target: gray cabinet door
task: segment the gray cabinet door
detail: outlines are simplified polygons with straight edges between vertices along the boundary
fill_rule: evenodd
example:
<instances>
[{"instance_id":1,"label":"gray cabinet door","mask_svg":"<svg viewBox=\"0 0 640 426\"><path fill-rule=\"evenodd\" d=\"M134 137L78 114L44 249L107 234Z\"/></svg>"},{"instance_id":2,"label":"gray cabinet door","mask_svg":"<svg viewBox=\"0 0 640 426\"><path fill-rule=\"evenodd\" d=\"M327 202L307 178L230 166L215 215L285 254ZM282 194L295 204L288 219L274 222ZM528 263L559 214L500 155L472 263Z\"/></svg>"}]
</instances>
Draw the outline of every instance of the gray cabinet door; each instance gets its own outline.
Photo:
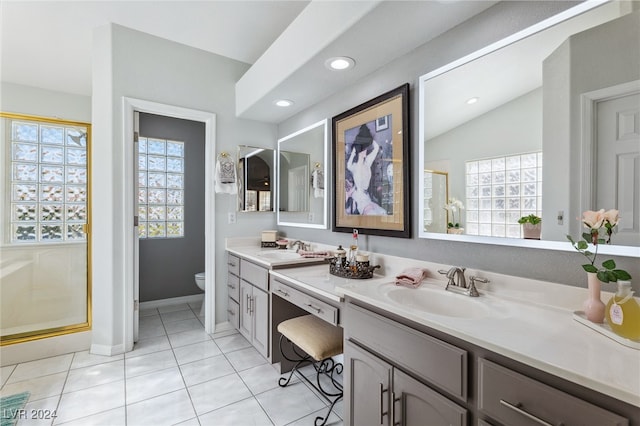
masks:
<instances>
[{"instance_id":1,"label":"gray cabinet door","mask_svg":"<svg viewBox=\"0 0 640 426\"><path fill-rule=\"evenodd\" d=\"M252 341L253 327L253 319L250 310L253 287L249 284L241 280L240 283L240 298L239 302L240 308L240 313L239 330L244 337L251 342Z\"/></svg>"},{"instance_id":2,"label":"gray cabinet door","mask_svg":"<svg viewBox=\"0 0 640 426\"><path fill-rule=\"evenodd\" d=\"M345 406L347 413L345 420L348 425L355 426L363 426L390 425L390 404L391 366L385 362L348 341L344 342L345 381Z\"/></svg>"},{"instance_id":3,"label":"gray cabinet door","mask_svg":"<svg viewBox=\"0 0 640 426\"><path fill-rule=\"evenodd\" d=\"M425 425L436 426L444 426L455 425L462 426L467 424L467 410L459 406L401 371L393 368L393 391L391 395L394 404L392 412L393 425L399 424L406 426L421 426Z\"/></svg>"},{"instance_id":4,"label":"gray cabinet door","mask_svg":"<svg viewBox=\"0 0 640 426\"><path fill-rule=\"evenodd\" d=\"M269 337L269 298L267 293L257 288L253 288L253 297L250 310L253 317L253 338L252 342L254 346L264 357L268 357Z\"/></svg>"}]
</instances>

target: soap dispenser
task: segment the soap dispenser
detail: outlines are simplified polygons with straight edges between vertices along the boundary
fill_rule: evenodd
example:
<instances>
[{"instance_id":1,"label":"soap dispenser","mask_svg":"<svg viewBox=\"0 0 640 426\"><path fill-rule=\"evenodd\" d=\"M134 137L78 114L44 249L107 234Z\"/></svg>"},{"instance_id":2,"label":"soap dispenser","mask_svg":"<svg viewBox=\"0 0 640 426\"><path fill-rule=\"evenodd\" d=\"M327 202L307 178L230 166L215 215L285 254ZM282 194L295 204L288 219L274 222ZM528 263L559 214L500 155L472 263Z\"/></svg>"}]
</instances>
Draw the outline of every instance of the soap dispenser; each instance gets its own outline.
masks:
<instances>
[{"instance_id":1,"label":"soap dispenser","mask_svg":"<svg viewBox=\"0 0 640 426\"><path fill-rule=\"evenodd\" d=\"M605 311L606 320L613 332L622 337L633 340L640 341L640 304L634 299L630 281L618 280L618 289L616 293L608 302Z\"/></svg>"},{"instance_id":2,"label":"soap dispenser","mask_svg":"<svg viewBox=\"0 0 640 426\"><path fill-rule=\"evenodd\" d=\"M346 262L346 250L341 246L343 245L339 245L335 252L335 255L337 259L337 263L336 261L338 267L342 267Z\"/></svg>"}]
</instances>

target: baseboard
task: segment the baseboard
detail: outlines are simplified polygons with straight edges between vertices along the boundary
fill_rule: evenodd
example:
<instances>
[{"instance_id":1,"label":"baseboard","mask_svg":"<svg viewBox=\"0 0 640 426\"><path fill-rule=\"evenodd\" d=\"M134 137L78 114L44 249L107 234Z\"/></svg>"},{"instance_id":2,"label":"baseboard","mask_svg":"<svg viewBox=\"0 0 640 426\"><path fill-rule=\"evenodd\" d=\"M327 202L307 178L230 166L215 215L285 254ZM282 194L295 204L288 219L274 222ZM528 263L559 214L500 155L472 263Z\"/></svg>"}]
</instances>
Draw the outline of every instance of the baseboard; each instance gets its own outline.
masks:
<instances>
[{"instance_id":1,"label":"baseboard","mask_svg":"<svg viewBox=\"0 0 640 426\"><path fill-rule=\"evenodd\" d=\"M203 302L204 298L204 293L199 294L170 298L150 301L142 302L140 304L140 309L149 309L179 304L184 303L194 303Z\"/></svg>"},{"instance_id":2,"label":"baseboard","mask_svg":"<svg viewBox=\"0 0 640 426\"><path fill-rule=\"evenodd\" d=\"M104 345L92 344L90 349L90 353L92 354L106 356L112 356L124 353L124 345L113 345L115 346Z\"/></svg>"},{"instance_id":3,"label":"baseboard","mask_svg":"<svg viewBox=\"0 0 640 426\"><path fill-rule=\"evenodd\" d=\"M10 365L66 354L76 352L86 351L90 348L92 335L91 331L85 331L26 342L7 345L0 347L0 366Z\"/></svg>"},{"instance_id":4,"label":"baseboard","mask_svg":"<svg viewBox=\"0 0 640 426\"><path fill-rule=\"evenodd\" d=\"M215 325L215 329L214 333L218 333L227 331L231 330L235 330L235 328L231 322L227 321L226 322L218 323Z\"/></svg>"}]
</instances>

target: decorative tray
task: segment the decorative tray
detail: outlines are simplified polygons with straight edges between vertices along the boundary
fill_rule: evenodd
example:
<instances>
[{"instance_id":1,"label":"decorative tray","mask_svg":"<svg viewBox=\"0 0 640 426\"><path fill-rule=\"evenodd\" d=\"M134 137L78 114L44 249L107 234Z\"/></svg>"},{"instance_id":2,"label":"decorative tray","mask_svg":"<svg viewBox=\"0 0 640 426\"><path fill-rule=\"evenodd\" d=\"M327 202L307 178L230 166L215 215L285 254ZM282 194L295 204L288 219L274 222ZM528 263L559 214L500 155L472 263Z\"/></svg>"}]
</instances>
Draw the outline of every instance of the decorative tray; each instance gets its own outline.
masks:
<instances>
[{"instance_id":1,"label":"decorative tray","mask_svg":"<svg viewBox=\"0 0 640 426\"><path fill-rule=\"evenodd\" d=\"M378 268L380 268L380 265L370 266L369 262L356 262L355 267L348 265L340 265L338 261L342 262L341 258L335 257L328 258L330 274L344 278L353 279L368 279L373 277L373 271Z\"/></svg>"},{"instance_id":2,"label":"decorative tray","mask_svg":"<svg viewBox=\"0 0 640 426\"><path fill-rule=\"evenodd\" d=\"M278 245L275 241L271 242L262 241L261 244L261 248L278 248Z\"/></svg>"},{"instance_id":3,"label":"decorative tray","mask_svg":"<svg viewBox=\"0 0 640 426\"><path fill-rule=\"evenodd\" d=\"M640 350L640 341L632 340L622 337L618 335L613 332L608 324L604 323L594 323L588 320L585 315L583 311L573 311L573 318L580 323L588 327L625 346L638 350Z\"/></svg>"}]
</instances>

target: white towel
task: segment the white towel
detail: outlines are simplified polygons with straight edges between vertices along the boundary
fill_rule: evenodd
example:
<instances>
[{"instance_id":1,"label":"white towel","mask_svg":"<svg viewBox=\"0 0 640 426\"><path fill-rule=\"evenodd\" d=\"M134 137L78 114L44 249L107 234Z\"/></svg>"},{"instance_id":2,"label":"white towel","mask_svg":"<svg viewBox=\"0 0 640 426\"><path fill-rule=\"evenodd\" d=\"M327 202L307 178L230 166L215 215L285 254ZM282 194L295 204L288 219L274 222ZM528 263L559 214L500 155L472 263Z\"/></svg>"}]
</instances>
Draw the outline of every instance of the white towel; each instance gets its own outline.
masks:
<instances>
[{"instance_id":1,"label":"white towel","mask_svg":"<svg viewBox=\"0 0 640 426\"><path fill-rule=\"evenodd\" d=\"M216 167L214 181L214 189L216 193L237 194L237 177L235 163L232 157L228 156L227 157L219 158L216 163Z\"/></svg>"},{"instance_id":2,"label":"white towel","mask_svg":"<svg viewBox=\"0 0 640 426\"><path fill-rule=\"evenodd\" d=\"M324 171L317 169L312 172L312 186L314 190L314 198L324 198Z\"/></svg>"}]
</instances>

